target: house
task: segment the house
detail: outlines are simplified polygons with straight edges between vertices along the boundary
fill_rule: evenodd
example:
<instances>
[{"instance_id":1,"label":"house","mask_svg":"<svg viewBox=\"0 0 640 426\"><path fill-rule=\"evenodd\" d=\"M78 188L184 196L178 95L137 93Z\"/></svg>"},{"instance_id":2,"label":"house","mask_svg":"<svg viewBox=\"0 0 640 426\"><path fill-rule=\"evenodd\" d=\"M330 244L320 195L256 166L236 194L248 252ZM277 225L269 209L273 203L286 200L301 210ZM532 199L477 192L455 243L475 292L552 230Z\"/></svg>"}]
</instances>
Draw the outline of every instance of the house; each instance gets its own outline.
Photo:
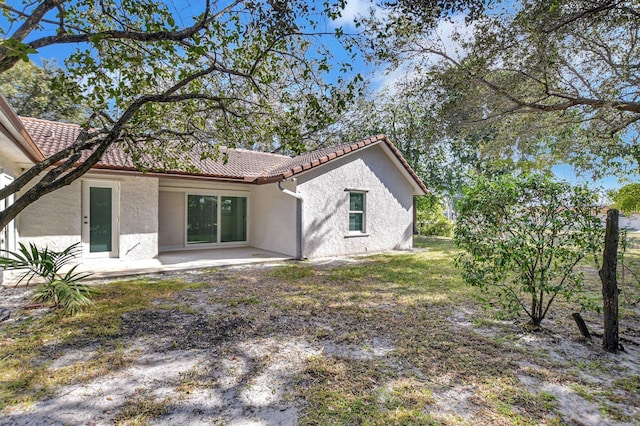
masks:
<instances>
[{"instance_id":1,"label":"house","mask_svg":"<svg viewBox=\"0 0 640 426\"><path fill-rule=\"evenodd\" d=\"M140 173L123 151L113 147L91 171L71 185L44 196L21 212L15 222L3 230L2 249L13 249L19 241L58 250L81 241L84 259L106 257L132 260L153 258L166 251L249 246L280 253L297 258L311 258L410 249L412 245L413 196L427 193L424 185L387 137L381 135L352 143L311 151L295 157L237 149L226 149L227 162L194 158L198 173L180 172ZM80 128L76 125L29 118L18 118L2 98L0 105L0 186L5 186L23 171L75 140Z\"/></svg>"},{"instance_id":2,"label":"house","mask_svg":"<svg viewBox=\"0 0 640 426\"><path fill-rule=\"evenodd\" d=\"M625 214L621 212L619 214L619 226L620 230L625 229L632 232L640 230L640 213L636 212L629 213ZM607 213L609 209L614 208L611 206L603 206L597 213L597 215L601 221L604 228L606 225Z\"/></svg>"}]
</instances>

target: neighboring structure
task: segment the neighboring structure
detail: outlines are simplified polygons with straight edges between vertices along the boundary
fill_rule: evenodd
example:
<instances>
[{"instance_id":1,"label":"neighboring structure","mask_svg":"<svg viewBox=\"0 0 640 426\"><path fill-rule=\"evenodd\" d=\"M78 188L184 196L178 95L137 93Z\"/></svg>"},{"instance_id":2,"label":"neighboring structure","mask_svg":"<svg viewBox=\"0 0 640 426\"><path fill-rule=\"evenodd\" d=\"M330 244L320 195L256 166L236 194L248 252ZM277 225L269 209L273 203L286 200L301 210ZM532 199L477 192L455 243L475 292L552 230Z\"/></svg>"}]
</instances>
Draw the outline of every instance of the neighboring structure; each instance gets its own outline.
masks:
<instances>
[{"instance_id":1,"label":"neighboring structure","mask_svg":"<svg viewBox=\"0 0 640 426\"><path fill-rule=\"evenodd\" d=\"M300 258L306 258L377 252L393 249L410 249L412 245L413 195L424 195L428 190L386 136L377 136L357 142L318 150L294 157L243 150L226 150L228 162L195 159L200 173L166 172L141 174L122 151L114 148L85 176L71 185L44 196L24 210L18 217L16 226L10 225L3 233L11 236L4 239L3 248L15 248L15 241L30 242L53 249L62 249L76 242L82 242L84 258L113 257L132 260L153 258L163 251L236 246L251 246ZM37 161L50 155L74 141L79 131L79 126L30 118L17 119L6 104L2 106L0 152L1 182L7 182Z\"/></svg>"},{"instance_id":2,"label":"neighboring structure","mask_svg":"<svg viewBox=\"0 0 640 426\"><path fill-rule=\"evenodd\" d=\"M635 212L628 214L619 213L619 225L620 229L626 229L629 231L636 231L640 230L640 213ZM597 215L600 219L603 225L606 226L607 213L611 206L606 206L601 208Z\"/></svg>"}]
</instances>

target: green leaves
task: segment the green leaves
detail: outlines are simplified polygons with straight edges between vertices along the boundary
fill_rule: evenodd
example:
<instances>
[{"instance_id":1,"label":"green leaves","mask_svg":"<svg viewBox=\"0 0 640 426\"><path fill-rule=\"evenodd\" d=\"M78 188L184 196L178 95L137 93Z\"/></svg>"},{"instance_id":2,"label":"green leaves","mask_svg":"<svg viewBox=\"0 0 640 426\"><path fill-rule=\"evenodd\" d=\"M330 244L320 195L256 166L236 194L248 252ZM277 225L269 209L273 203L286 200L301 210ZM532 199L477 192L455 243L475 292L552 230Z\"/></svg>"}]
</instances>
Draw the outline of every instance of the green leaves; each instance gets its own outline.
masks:
<instances>
[{"instance_id":1,"label":"green leaves","mask_svg":"<svg viewBox=\"0 0 640 426\"><path fill-rule=\"evenodd\" d=\"M614 202L613 207L618 209L627 215L640 210L640 183L632 183L624 186L611 194Z\"/></svg>"},{"instance_id":2,"label":"green leaves","mask_svg":"<svg viewBox=\"0 0 640 426\"><path fill-rule=\"evenodd\" d=\"M33 48L29 45L13 38L9 38L1 41L0 44L0 48L5 50L5 55L11 58L16 58L25 62L29 62L29 55L37 53L37 50Z\"/></svg>"},{"instance_id":3,"label":"green leaves","mask_svg":"<svg viewBox=\"0 0 640 426\"><path fill-rule=\"evenodd\" d=\"M466 282L498 293L505 308L522 310L530 317L532 325L539 326L556 296L561 295L568 299L578 298L582 283L582 275L575 266L587 256L599 250L604 230L600 221L595 215L597 200L594 193L586 189L555 181L547 175L537 174L516 176L505 175L495 179L479 178L466 191L458 206L459 215L455 231L455 240L458 246L467 251L456 260Z\"/></svg>"},{"instance_id":4,"label":"green leaves","mask_svg":"<svg viewBox=\"0 0 640 426\"><path fill-rule=\"evenodd\" d=\"M256 1L194 2L190 5L178 5L173 2L156 0L78 0L22 2L14 0L17 5L2 10L10 15L6 38L0 49L0 70L5 71L37 48L63 45L75 49L64 60L64 72L56 74L52 97L70 99L87 110L88 120L78 120L85 130L73 146L74 154L93 153L81 164L65 160L66 149L55 155L58 166L42 175L42 164L33 166L34 173L25 172L12 186L17 191L28 186L28 195L17 199L7 214L0 213L1 223L8 223L22 209L44 194L63 187L90 169L112 144L123 146L140 170L149 170L177 166L190 171L196 166L185 163L184 152L198 146L214 157L218 146L256 148L286 152L303 150L347 107L349 99L362 87L360 77L336 76L336 70L351 71L347 61L338 59L353 46L339 43L344 37L316 29L326 16L345 4L344 0L330 1L323 5L300 0L282 1L262 0Z\"/></svg>"},{"instance_id":5,"label":"green leaves","mask_svg":"<svg viewBox=\"0 0 640 426\"><path fill-rule=\"evenodd\" d=\"M62 70L53 62L43 60L43 67L39 67L31 62L18 62L14 67L0 75L0 91L7 99L9 103L18 115L52 120L78 122L82 122L87 117L87 111L75 100L78 89L77 85L62 77Z\"/></svg>"},{"instance_id":6,"label":"green leaves","mask_svg":"<svg viewBox=\"0 0 640 426\"><path fill-rule=\"evenodd\" d=\"M414 80L425 83L421 90L440 98L439 122L447 137L464 139L490 160L498 159L522 169L568 162L598 177L612 172L624 173L638 168L640 139L640 94L637 81L640 47L637 42L640 24L636 7L632 1L594 3L588 0L496 2L479 5L466 1L437 3L400 0L389 3L389 17L371 26L373 31L387 23L389 35L381 38L379 58L416 70ZM459 31L447 40L446 34L433 34L442 10ZM473 19L473 26L462 25L462 16ZM446 14L446 10L462 12Z\"/></svg>"}]
</instances>

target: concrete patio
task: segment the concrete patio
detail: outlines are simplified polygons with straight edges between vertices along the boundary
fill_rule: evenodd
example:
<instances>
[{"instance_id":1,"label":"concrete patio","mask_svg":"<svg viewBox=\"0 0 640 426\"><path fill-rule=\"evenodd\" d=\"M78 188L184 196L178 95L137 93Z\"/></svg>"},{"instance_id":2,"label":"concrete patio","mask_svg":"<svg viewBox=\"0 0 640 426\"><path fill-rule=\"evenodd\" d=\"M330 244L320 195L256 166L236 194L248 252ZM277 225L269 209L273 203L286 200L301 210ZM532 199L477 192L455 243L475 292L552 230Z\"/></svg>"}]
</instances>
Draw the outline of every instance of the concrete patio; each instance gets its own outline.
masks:
<instances>
[{"instance_id":1,"label":"concrete patio","mask_svg":"<svg viewBox=\"0 0 640 426\"><path fill-rule=\"evenodd\" d=\"M78 272L87 272L92 274L91 278L106 278L130 276L144 274L205 268L211 268L264 263L275 263L293 259L293 257L279 253L251 247L235 247L227 248L184 250L159 253L158 258L143 260L124 260L113 258L85 259L79 260ZM5 271L5 285L15 284L15 278L19 271Z\"/></svg>"},{"instance_id":2,"label":"concrete patio","mask_svg":"<svg viewBox=\"0 0 640 426\"><path fill-rule=\"evenodd\" d=\"M94 278L113 277L172 271L206 268L211 268L264 263L280 262L293 259L293 257L278 253L251 247L226 248L187 250L161 252L157 258L137 261L114 259L85 259L78 268L79 271L91 272Z\"/></svg>"}]
</instances>

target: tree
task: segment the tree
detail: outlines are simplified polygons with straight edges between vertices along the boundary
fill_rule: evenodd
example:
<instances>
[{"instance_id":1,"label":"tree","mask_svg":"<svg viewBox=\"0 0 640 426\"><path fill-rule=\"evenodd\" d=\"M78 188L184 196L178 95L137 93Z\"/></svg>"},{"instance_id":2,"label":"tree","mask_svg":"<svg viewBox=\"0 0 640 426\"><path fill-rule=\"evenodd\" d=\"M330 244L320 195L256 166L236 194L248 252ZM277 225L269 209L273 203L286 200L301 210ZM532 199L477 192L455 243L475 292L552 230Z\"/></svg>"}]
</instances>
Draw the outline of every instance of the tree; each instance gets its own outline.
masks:
<instances>
[{"instance_id":1,"label":"tree","mask_svg":"<svg viewBox=\"0 0 640 426\"><path fill-rule=\"evenodd\" d=\"M416 210L416 232L420 235L430 235L451 237L453 226L452 222L446 217L440 197L434 194L429 194L425 196L416 197L414 207Z\"/></svg>"},{"instance_id":2,"label":"tree","mask_svg":"<svg viewBox=\"0 0 640 426\"><path fill-rule=\"evenodd\" d=\"M364 96L356 98L347 110L322 137L326 143L353 141L365 135L385 134L392 140L409 164L430 188L442 191L450 188L454 172L449 166L446 156L448 145L447 141L436 137L431 130L433 126L433 120L425 101L418 96L410 96L396 97L391 90L383 90L376 93L368 93Z\"/></svg>"},{"instance_id":3,"label":"tree","mask_svg":"<svg viewBox=\"0 0 640 426\"><path fill-rule=\"evenodd\" d=\"M614 202L613 207L621 211L626 214L630 214L634 212L640 211L640 183L632 183L624 186L617 190L612 192L611 196Z\"/></svg>"},{"instance_id":4,"label":"tree","mask_svg":"<svg viewBox=\"0 0 640 426\"><path fill-rule=\"evenodd\" d=\"M556 297L560 295L568 299L579 298L583 280L582 272L576 268L579 262L599 248L603 233L600 221L595 215L596 195L583 187L573 187L566 183L553 181L548 175L536 174L521 176L505 175L493 180L478 178L476 183L467 190L458 207L458 218L455 231L455 240L458 246L467 251L457 259L465 281L499 297L499 301L505 308L524 311L530 320L529 325L539 327Z\"/></svg>"},{"instance_id":5,"label":"tree","mask_svg":"<svg viewBox=\"0 0 640 426\"><path fill-rule=\"evenodd\" d=\"M391 4L383 22L375 22L369 26L379 58L398 64L412 64L418 72L417 80L424 82L424 89L440 97L439 117L450 137L475 138L479 135L490 137L497 150L507 152L516 146L516 152L532 157L543 155L556 162L570 162L598 174L640 159L639 125L640 121L640 98L638 68L640 64L640 12L635 1L592 0L522 0L518 2L490 2L490 12L472 2L453 2L452 13L470 10L466 25L459 25L453 36L453 45L442 42L432 31L433 14L417 0L400 0ZM449 20L456 23L458 15L450 15ZM448 2L435 2L445 8Z\"/></svg>"},{"instance_id":6,"label":"tree","mask_svg":"<svg viewBox=\"0 0 640 426\"><path fill-rule=\"evenodd\" d=\"M180 153L200 145L206 155L217 156L217 144L232 146L242 141L266 140L298 150L303 149L305 137L333 120L333 114L340 112L357 84L341 76L335 77L335 84L324 83L334 64L348 71L349 65L333 61L321 37L333 37L341 31L321 32L318 26L327 17L336 17L344 2L326 3L320 8L303 0L283 1L209 0L199 4L202 9L191 18L189 9L180 13L171 2L128 0L43 0L32 2L0 2L5 20L1 30L4 37L0 43L0 72L5 72L18 62L46 47L69 45L76 49L65 59L65 72L54 79L53 89L90 111L79 136L73 144L27 170L0 192L0 200L17 193L16 201L0 213L0 229L26 207L44 195L69 184L84 174L115 144L126 151L142 170L183 167Z\"/></svg>"},{"instance_id":7,"label":"tree","mask_svg":"<svg viewBox=\"0 0 640 426\"><path fill-rule=\"evenodd\" d=\"M74 123L81 122L87 118L86 112L82 107L66 97L56 93L52 88L54 81L63 71L51 61L43 61L43 66L39 67L32 62L19 61L14 67L0 74L0 91L5 97L16 113L21 116L35 117L49 120L70 122Z\"/></svg>"}]
</instances>

